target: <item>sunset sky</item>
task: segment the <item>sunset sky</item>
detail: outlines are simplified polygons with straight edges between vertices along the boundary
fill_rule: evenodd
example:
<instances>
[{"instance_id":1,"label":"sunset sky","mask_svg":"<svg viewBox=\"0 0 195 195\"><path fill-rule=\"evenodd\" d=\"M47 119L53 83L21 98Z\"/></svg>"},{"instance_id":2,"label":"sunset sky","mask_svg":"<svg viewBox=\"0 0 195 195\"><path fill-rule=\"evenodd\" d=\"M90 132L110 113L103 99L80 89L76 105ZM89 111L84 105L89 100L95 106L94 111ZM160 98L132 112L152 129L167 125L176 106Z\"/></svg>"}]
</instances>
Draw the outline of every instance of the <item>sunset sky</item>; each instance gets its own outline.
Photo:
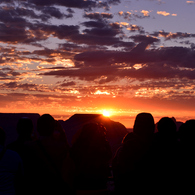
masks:
<instances>
[{"instance_id":1,"label":"sunset sky","mask_svg":"<svg viewBox=\"0 0 195 195\"><path fill-rule=\"evenodd\" d=\"M191 118L195 118L195 1L177 0L82 0L0 0L0 112L16 113L21 112L40 113L38 114L49 113L53 115L63 115L64 119L76 113L101 113L105 110L111 113L110 119L121 122L127 127L132 127L135 116L140 112L151 112L156 122L163 116L174 117L178 120L183 122Z\"/></svg>"}]
</instances>

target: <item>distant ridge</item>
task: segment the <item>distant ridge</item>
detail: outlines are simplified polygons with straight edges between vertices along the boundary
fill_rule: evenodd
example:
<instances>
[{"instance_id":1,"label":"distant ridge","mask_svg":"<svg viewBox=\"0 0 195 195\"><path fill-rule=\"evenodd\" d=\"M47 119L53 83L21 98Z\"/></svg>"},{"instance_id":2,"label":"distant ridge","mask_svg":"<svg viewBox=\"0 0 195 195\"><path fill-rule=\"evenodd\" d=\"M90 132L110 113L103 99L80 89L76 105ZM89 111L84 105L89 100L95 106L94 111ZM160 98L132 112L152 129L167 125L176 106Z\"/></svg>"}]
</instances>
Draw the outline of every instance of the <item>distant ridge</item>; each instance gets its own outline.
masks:
<instances>
[{"instance_id":1,"label":"distant ridge","mask_svg":"<svg viewBox=\"0 0 195 195\"><path fill-rule=\"evenodd\" d=\"M68 120L65 121L71 120L75 120L76 118L76 120L84 122L85 121L89 121L99 117L103 117L103 115L101 114L76 114L72 115Z\"/></svg>"},{"instance_id":2,"label":"distant ridge","mask_svg":"<svg viewBox=\"0 0 195 195\"><path fill-rule=\"evenodd\" d=\"M112 147L113 153L119 146L123 138L128 132L125 126L122 124L118 122L112 121L110 118L106 117L105 117L101 114L74 114L74 115L69 118L69 119L65 121L59 120L60 124L62 125L66 132L67 138L70 145L75 134L79 129L81 129L84 124L91 122L100 123L104 125L106 127L107 131L107 138L110 143Z\"/></svg>"},{"instance_id":3,"label":"distant ridge","mask_svg":"<svg viewBox=\"0 0 195 195\"><path fill-rule=\"evenodd\" d=\"M110 143L112 147L114 153L121 143L122 140L128 131L124 125L118 122L112 121L109 117L105 117L101 114L74 114L68 119L64 121L65 120L58 120L64 129L66 133L69 144L71 145L72 141L73 138L77 131L82 128L84 124L92 122L99 123L103 124L106 127L107 131L107 138ZM16 140L17 136L16 127L18 120L22 117L26 117L30 118L33 122L34 128L36 133L36 127L37 119L41 116L37 113L0 113L0 125L6 132L7 137L6 144L8 144Z\"/></svg>"}]
</instances>

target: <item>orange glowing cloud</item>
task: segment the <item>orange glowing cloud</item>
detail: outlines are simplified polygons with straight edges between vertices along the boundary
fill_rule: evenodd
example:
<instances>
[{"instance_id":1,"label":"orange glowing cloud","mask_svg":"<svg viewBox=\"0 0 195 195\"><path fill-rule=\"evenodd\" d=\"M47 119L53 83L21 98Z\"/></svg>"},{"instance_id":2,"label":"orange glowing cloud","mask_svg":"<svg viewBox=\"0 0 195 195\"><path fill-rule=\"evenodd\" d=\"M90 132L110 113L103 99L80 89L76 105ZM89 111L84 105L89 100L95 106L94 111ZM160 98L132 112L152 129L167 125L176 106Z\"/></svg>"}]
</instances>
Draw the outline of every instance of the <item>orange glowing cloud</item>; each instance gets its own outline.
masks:
<instances>
[{"instance_id":1,"label":"orange glowing cloud","mask_svg":"<svg viewBox=\"0 0 195 195\"><path fill-rule=\"evenodd\" d=\"M145 10L142 10L141 13L143 13L144 16L149 16L149 11Z\"/></svg>"},{"instance_id":2,"label":"orange glowing cloud","mask_svg":"<svg viewBox=\"0 0 195 195\"><path fill-rule=\"evenodd\" d=\"M158 16L159 15L168 16L171 14L165 11L157 11Z\"/></svg>"}]
</instances>

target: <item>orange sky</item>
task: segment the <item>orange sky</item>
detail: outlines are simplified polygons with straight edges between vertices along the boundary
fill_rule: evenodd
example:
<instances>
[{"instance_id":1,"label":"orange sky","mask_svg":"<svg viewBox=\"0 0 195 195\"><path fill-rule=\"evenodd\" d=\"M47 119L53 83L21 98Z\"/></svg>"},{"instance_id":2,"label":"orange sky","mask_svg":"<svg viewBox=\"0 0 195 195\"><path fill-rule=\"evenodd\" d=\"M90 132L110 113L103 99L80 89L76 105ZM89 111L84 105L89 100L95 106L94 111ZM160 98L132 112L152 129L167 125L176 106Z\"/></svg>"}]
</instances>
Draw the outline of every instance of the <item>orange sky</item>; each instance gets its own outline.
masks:
<instances>
[{"instance_id":1,"label":"orange sky","mask_svg":"<svg viewBox=\"0 0 195 195\"><path fill-rule=\"evenodd\" d=\"M1 112L6 112L19 113L17 112L26 113L30 112L33 113L38 113L40 114L49 113L53 115L58 119L60 118L65 120L75 113L98 113L102 114L105 109L110 113L110 119L123 123L127 128L131 128L133 125L135 117L138 113L143 112L150 112L154 117L156 123L162 116L175 117L179 121L185 122L185 121L194 117L195 113L192 106L190 109L191 105L185 104L181 108L181 102L169 101L154 99L145 99L145 101L142 99L118 97L114 98L104 97L105 98L99 97L91 99L92 98L87 98L79 100L74 100L67 102L62 99L63 98L52 100L49 98L41 97L44 99L38 99L34 98L34 100L22 97L26 100L24 101L18 101L12 100L11 104L9 97L3 101L1 101ZM29 97L29 95L26 96Z\"/></svg>"}]
</instances>

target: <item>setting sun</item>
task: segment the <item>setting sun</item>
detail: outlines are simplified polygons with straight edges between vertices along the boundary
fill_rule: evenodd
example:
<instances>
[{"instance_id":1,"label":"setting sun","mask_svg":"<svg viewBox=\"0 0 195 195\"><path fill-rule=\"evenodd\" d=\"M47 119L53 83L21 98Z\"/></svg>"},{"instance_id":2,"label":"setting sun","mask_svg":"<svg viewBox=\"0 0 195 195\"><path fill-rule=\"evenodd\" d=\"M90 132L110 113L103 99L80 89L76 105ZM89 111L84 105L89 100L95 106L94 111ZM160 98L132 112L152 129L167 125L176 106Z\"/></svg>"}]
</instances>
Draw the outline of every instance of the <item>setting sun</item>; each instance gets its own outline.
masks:
<instances>
[{"instance_id":1,"label":"setting sun","mask_svg":"<svg viewBox=\"0 0 195 195\"><path fill-rule=\"evenodd\" d=\"M103 114L102 112L103 116L108 117L111 115L109 111L105 110L103 110Z\"/></svg>"}]
</instances>

